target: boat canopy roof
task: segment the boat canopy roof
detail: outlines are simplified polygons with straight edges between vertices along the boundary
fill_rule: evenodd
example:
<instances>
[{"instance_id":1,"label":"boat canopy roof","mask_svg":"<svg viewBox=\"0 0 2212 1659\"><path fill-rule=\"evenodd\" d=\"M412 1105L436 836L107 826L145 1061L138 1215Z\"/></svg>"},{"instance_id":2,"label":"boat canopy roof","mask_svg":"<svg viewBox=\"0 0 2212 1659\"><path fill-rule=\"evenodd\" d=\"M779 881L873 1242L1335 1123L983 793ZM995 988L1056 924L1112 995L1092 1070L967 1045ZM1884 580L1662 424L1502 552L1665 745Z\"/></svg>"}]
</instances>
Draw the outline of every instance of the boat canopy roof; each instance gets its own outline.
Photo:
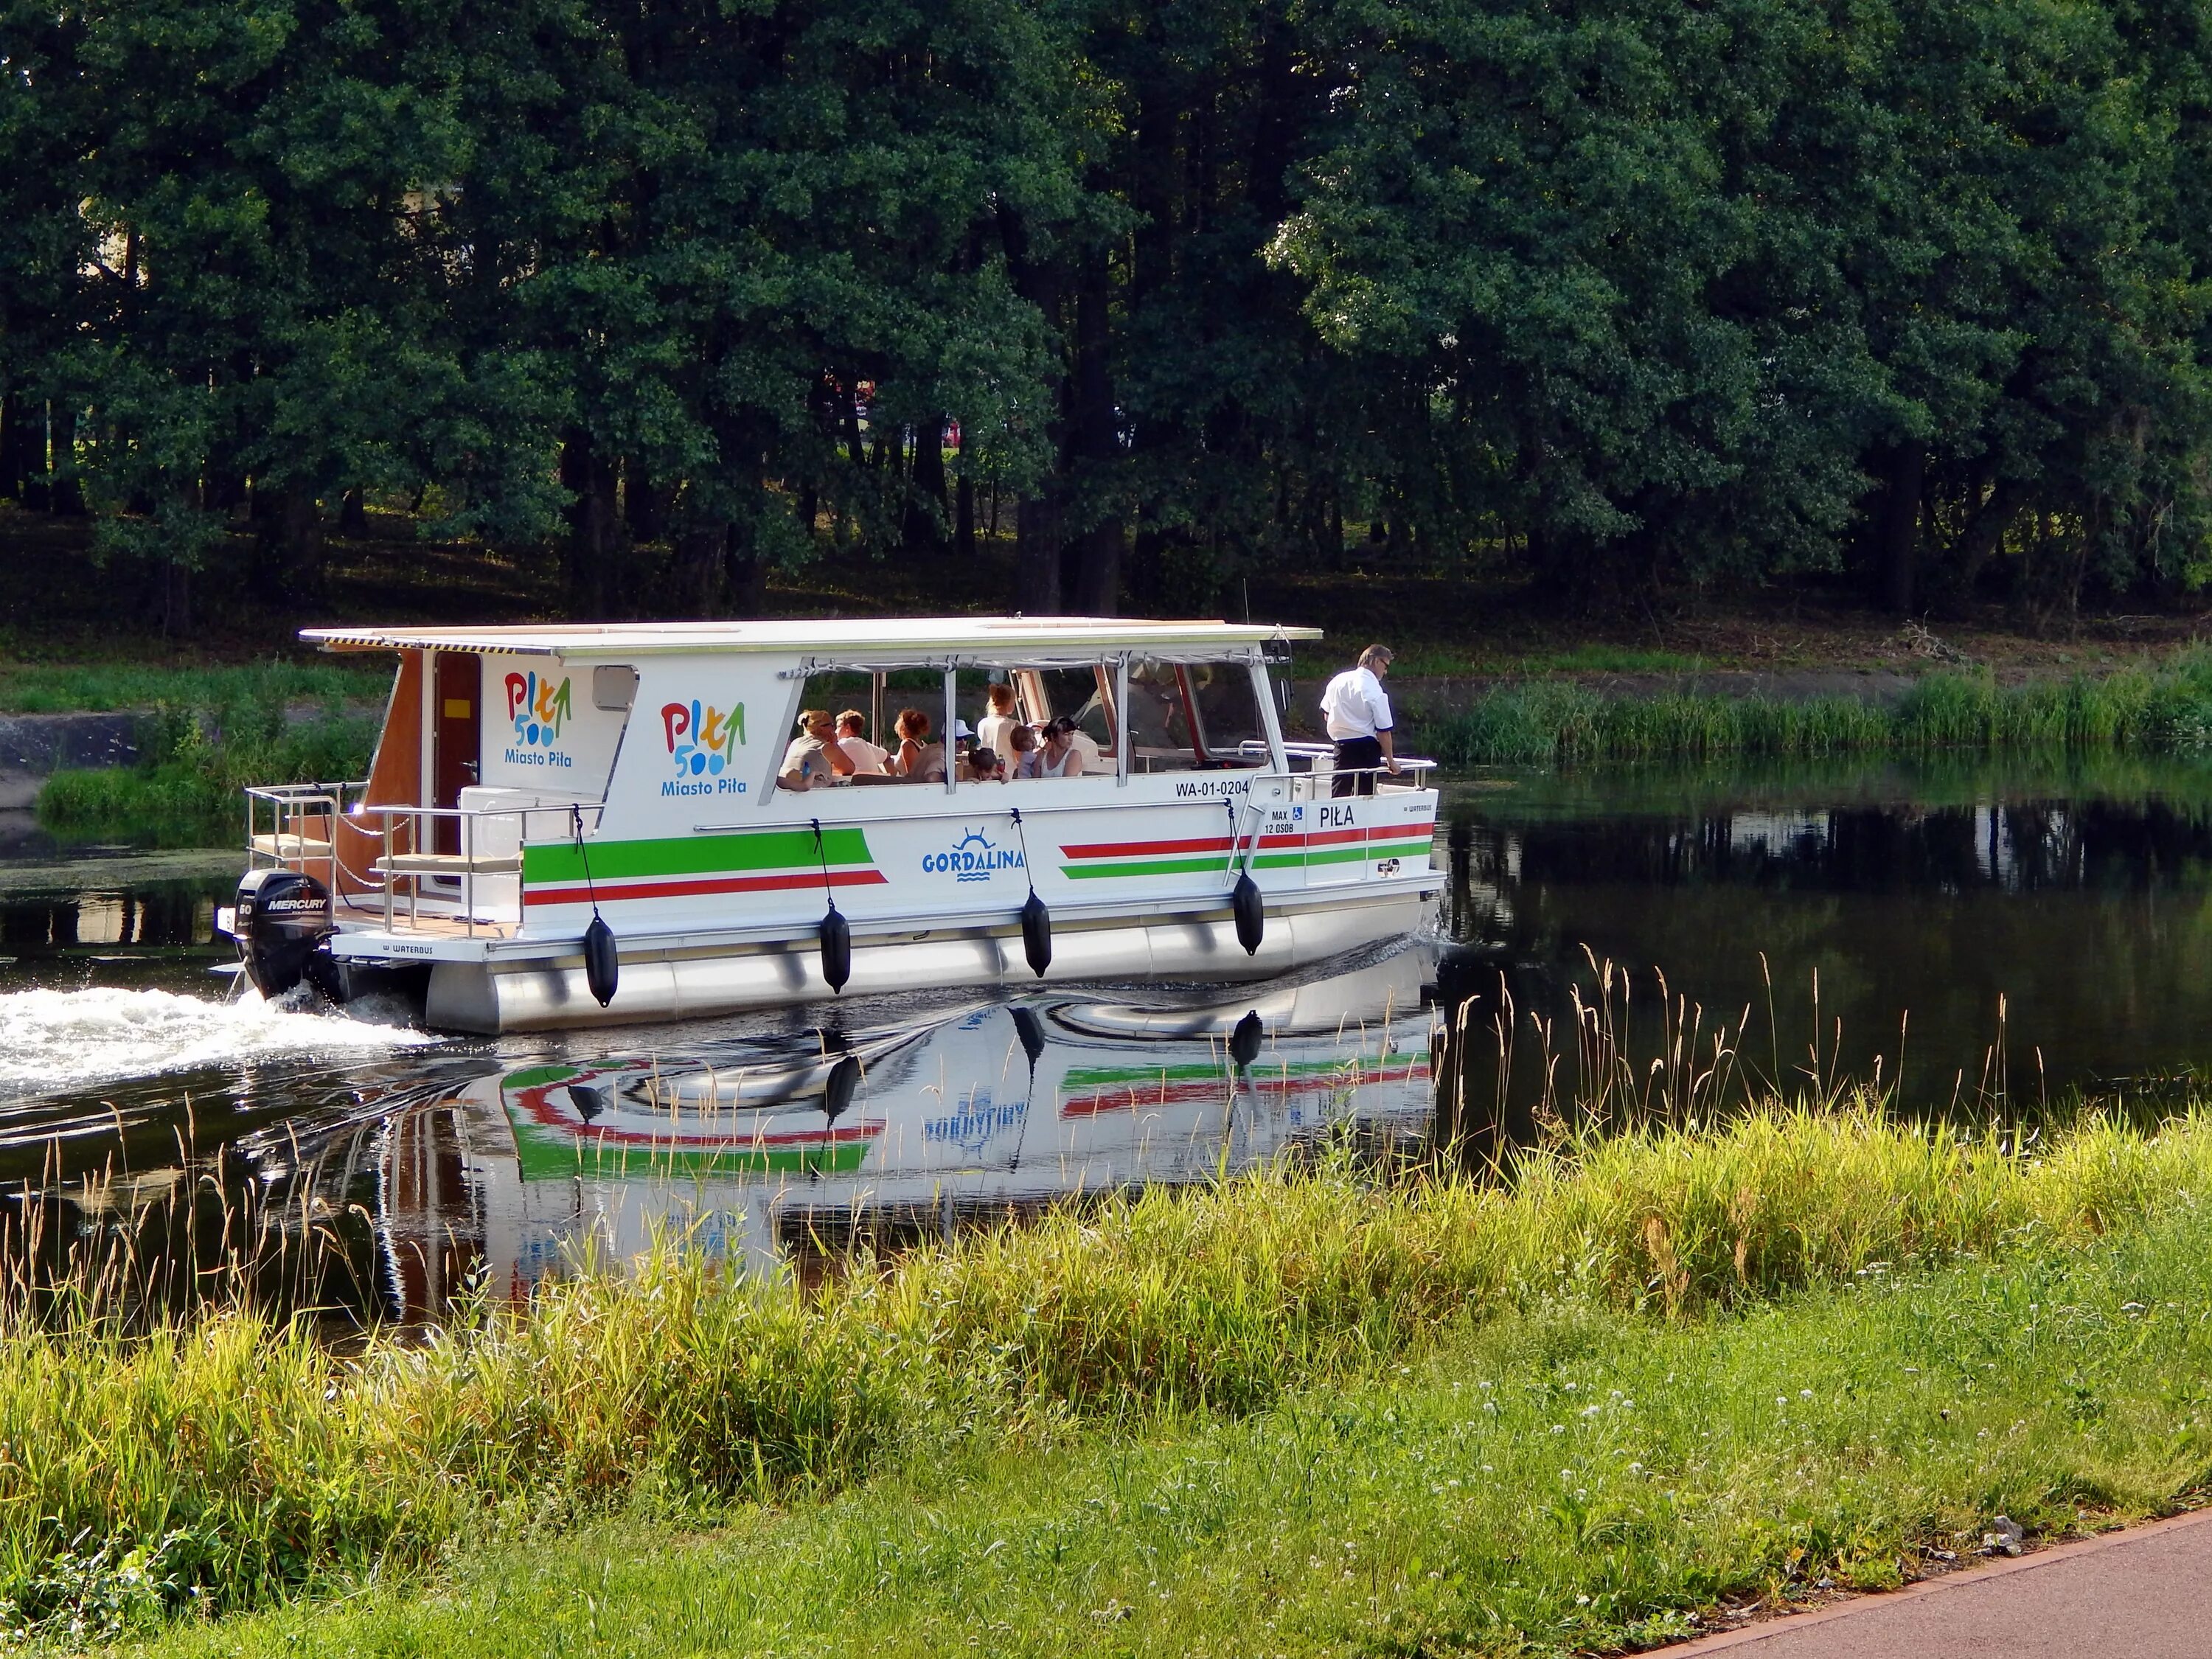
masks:
<instances>
[{"instance_id":1,"label":"boat canopy roof","mask_svg":"<svg viewBox=\"0 0 2212 1659\"><path fill-rule=\"evenodd\" d=\"M1131 652L1189 658L1210 654L1235 657L1273 644L1321 639L1319 629L1219 622L1061 617L963 617L582 623L460 628L364 627L303 629L300 637L334 651L424 649L622 659L642 655L719 652L821 655L843 659L858 654L921 660L951 658L1017 665Z\"/></svg>"}]
</instances>

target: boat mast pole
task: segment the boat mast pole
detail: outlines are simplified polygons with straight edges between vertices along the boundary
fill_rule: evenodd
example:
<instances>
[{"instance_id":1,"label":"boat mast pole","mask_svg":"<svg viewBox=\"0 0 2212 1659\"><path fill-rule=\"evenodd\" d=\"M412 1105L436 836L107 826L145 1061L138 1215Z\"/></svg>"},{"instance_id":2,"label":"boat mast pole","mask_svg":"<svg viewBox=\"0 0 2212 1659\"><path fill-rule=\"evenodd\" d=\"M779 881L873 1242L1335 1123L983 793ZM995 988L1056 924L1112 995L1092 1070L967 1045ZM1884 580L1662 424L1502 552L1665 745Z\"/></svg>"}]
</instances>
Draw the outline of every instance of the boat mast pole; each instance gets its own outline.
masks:
<instances>
[{"instance_id":1,"label":"boat mast pole","mask_svg":"<svg viewBox=\"0 0 2212 1659\"><path fill-rule=\"evenodd\" d=\"M1128 716L1129 699L1129 653L1124 650L1115 659L1114 684L1117 787L1127 787L1130 781L1132 750Z\"/></svg>"},{"instance_id":2,"label":"boat mast pole","mask_svg":"<svg viewBox=\"0 0 2212 1659\"><path fill-rule=\"evenodd\" d=\"M944 720L941 731L941 744L945 756L945 789L949 795L956 792L958 770L957 746L954 740L957 711L957 668L950 659L944 675Z\"/></svg>"}]
</instances>

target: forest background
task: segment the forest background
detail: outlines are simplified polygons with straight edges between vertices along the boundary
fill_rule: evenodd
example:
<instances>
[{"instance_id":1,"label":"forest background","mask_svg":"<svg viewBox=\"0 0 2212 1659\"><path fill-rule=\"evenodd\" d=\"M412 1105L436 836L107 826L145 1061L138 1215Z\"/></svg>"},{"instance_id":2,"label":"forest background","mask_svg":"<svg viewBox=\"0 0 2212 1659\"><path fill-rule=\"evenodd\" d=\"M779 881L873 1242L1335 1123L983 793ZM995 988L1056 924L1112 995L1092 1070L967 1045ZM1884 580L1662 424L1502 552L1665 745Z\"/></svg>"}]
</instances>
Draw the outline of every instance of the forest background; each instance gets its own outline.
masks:
<instances>
[{"instance_id":1,"label":"forest background","mask_svg":"<svg viewBox=\"0 0 2212 1659\"><path fill-rule=\"evenodd\" d=\"M2037 617L2182 599L2212 575L2212 13L2201 0L0 0L0 489L10 523L72 526L42 547L110 612L188 631L196 593L222 583L292 607L322 595L334 537L503 549L556 607L579 615L747 613L776 568L872 555L922 591L1008 553L1006 605L1029 611L1220 611L1251 574L1393 559L1569 600L1823 580L1914 615L1995 597Z\"/></svg>"}]
</instances>

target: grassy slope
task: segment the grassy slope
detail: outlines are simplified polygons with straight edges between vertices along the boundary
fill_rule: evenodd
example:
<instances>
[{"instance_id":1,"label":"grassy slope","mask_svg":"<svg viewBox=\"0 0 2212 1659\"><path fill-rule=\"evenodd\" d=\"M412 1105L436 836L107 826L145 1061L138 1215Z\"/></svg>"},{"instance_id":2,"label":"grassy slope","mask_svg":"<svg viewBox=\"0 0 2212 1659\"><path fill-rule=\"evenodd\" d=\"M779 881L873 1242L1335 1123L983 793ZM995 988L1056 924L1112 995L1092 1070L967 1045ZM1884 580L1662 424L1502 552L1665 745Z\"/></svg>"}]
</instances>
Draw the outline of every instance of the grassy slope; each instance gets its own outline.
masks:
<instances>
[{"instance_id":1,"label":"grassy slope","mask_svg":"<svg viewBox=\"0 0 2212 1659\"><path fill-rule=\"evenodd\" d=\"M0 1589L28 1613L68 1620L102 1600L204 1598L234 1609L304 1588L426 1568L465 1540L574 1522L641 1502L745 1516L744 1500L824 1492L902 1470L926 1489L950 1451L992 1461L1085 1425L1148 1433L1199 1413L1281 1414L1285 1390L1361 1384L1449 1340L1476 1355L1543 1349L1553 1330L1610 1330L1619 1364L1644 1346L1676 1341L1665 1321L1758 1305L1808 1286L1879 1283L1878 1264L1939 1263L1977 1252L2061 1262L2106 1235L2191 1208L2185 1194L2212 1190L2212 1118L2191 1118L2153 1138L2092 1121L2034 1158L1851 1115L1759 1116L1711 1136L1625 1136L1528 1167L1509 1192L1448 1182L1373 1188L1335 1175L1238 1181L1207 1194L1146 1196L908 1256L894 1268L814 1287L722 1285L697 1261L676 1257L628 1278L586 1275L429 1350L380 1339L349 1358L246 1316L218 1317L144 1341L100 1329L55 1338L13 1328L0 1340ZM2160 1489L2134 1476L2115 1490L2142 1503ZM135 1549L152 1558L135 1581L115 1569ZM1940 1304L1923 1317L1938 1334L1954 1322ZM1910 1296L1897 1317L1924 1320Z\"/></svg>"},{"instance_id":2,"label":"grassy slope","mask_svg":"<svg viewBox=\"0 0 2212 1659\"><path fill-rule=\"evenodd\" d=\"M2189 1205L2087 1249L2044 1238L2000 1261L1900 1274L1871 1271L1742 1312L1666 1323L1578 1292L1480 1325L1458 1324L1414 1364L1371 1363L1340 1383L1299 1389L1243 1420L1179 1418L1125 1434L1098 1425L1038 1445L979 1444L842 1496L738 1513L716 1528L641 1517L462 1557L437 1594L370 1587L349 1601L173 1632L162 1653L554 1653L1190 1654L1583 1651L1689 1632L1691 1612L1742 1594L1798 1595L1823 1577L1866 1587L1896 1583L1929 1547L1966 1551L2000 1511L2044 1534L2153 1510L2205 1477L2212 1217Z\"/></svg>"}]
</instances>

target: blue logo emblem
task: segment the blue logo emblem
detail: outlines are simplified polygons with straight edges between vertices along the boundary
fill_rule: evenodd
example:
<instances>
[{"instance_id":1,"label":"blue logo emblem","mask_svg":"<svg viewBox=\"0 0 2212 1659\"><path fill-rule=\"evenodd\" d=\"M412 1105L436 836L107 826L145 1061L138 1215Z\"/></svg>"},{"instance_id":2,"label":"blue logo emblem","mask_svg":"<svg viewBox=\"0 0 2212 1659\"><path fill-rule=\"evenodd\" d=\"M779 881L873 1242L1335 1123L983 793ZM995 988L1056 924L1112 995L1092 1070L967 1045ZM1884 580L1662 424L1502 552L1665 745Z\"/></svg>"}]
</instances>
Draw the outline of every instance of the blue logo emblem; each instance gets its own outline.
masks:
<instances>
[{"instance_id":1,"label":"blue logo emblem","mask_svg":"<svg viewBox=\"0 0 2212 1659\"><path fill-rule=\"evenodd\" d=\"M952 872L959 882L987 881L1000 870L1024 868L1024 856L1018 849L995 846L979 830L968 830L950 851L925 854L921 864L925 873Z\"/></svg>"}]
</instances>

